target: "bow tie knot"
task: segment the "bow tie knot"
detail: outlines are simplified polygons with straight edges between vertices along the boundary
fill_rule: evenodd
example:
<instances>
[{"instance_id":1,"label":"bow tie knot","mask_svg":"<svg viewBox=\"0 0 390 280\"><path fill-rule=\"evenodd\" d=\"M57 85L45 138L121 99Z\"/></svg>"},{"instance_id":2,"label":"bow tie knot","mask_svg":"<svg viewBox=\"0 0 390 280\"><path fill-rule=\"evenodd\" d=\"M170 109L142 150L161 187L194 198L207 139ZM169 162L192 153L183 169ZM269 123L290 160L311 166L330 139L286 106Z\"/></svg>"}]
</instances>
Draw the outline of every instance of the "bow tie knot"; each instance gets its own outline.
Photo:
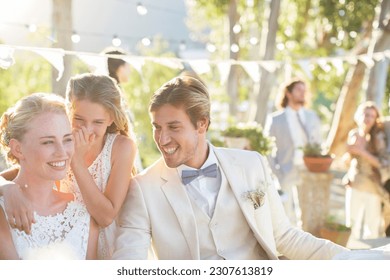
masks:
<instances>
[{"instance_id":1,"label":"bow tie knot","mask_svg":"<svg viewBox=\"0 0 390 280\"><path fill-rule=\"evenodd\" d=\"M202 169L196 170L183 170L182 173L182 181L184 185L187 185L198 177L202 175L208 177L216 178L217 176L217 164L215 163L207 167Z\"/></svg>"}]
</instances>

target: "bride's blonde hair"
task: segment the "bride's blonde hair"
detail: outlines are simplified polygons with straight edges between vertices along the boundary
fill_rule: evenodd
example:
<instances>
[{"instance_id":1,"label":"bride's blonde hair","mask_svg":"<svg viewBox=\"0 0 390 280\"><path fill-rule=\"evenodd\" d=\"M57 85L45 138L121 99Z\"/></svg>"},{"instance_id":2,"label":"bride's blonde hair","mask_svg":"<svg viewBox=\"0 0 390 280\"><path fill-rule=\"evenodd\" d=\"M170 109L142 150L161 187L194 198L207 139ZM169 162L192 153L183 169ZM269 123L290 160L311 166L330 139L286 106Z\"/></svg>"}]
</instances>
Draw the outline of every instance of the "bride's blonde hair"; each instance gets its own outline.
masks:
<instances>
[{"instance_id":1,"label":"bride's blonde hair","mask_svg":"<svg viewBox=\"0 0 390 280\"><path fill-rule=\"evenodd\" d=\"M58 95L46 93L35 93L19 100L14 106L9 108L2 116L0 122L0 147L6 159L9 164L17 164L18 160L11 152L9 145L11 139L15 139L19 141L22 141L25 134L27 132L29 123L36 117L45 112L51 112L67 114L67 112L64 99Z\"/></svg>"}]
</instances>

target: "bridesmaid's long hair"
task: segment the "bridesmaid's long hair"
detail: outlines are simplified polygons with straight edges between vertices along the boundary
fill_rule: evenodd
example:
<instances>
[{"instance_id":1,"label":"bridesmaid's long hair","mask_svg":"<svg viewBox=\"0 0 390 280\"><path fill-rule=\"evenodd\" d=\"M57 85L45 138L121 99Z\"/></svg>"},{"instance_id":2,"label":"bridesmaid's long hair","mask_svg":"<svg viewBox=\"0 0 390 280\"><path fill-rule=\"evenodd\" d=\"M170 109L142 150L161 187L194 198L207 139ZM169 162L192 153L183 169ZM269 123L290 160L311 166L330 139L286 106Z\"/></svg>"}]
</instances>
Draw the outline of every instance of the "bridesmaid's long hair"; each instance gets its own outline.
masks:
<instances>
[{"instance_id":1,"label":"bridesmaid's long hair","mask_svg":"<svg viewBox=\"0 0 390 280\"><path fill-rule=\"evenodd\" d=\"M111 126L107 127L107 133L118 133L132 138L133 134L130 130L129 122L122 103L121 91L114 79L104 75L99 75L87 73L72 77L68 83L66 93L66 99L69 103L69 106L72 114L73 104L73 100L85 100L102 105L112 116L114 120Z\"/></svg>"},{"instance_id":2,"label":"bridesmaid's long hair","mask_svg":"<svg viewBox=\"0 0 390 280\"><path fill-rule=\"evenodd\" d=\"M66 99L71 112L73 111L73 101L78 100L85 100L102 105L111 115L113 118L113 123L107 128L106 133L118 133L130 138L135 142L135 137L130 125L130 123L125 111L123 101L121 90L115 80L109 76L86 73L85 74L77 75L71 78L68 83L66 93ZM135 167L133 167L132 174L136 173Z\"/></svg>"}]
</instances>

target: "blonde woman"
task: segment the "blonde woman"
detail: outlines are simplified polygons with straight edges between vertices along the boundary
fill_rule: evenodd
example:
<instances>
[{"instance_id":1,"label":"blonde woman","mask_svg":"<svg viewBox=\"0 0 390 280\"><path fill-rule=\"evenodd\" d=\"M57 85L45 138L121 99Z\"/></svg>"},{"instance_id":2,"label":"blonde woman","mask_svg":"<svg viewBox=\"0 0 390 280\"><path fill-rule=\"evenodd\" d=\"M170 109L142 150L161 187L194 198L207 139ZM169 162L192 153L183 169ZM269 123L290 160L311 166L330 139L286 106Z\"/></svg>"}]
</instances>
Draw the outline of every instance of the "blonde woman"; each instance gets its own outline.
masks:
<instances>
[{"instance_id":1,"label":"blonde woman","mask_svg":"<svg viewBox=\"0 0 390 280\"><path fill-rule=\"evenodd\" d=\"M124 111L121 99L121 94L116 82L112 78L103 75L83 74L71 78L67 87L66 98L70 108L75 146L75 153L72 159L71 168L66 179L61 181L61 190L75 194L77 200L85 204L90 214L99 226L98 259L110 259L113 251L115 231L116 227L115 219L124 201L131 178L135 173L133 165L136 153L136 146L132 134L129 130L129 122ZM9 199L9 212L22 217L21 220L28 221L17 227L28 228L30 221L29 214L31 207L25 212L18 202L23 200L22 196L13 194L17 192L17 188L13 188L6 195Z\"/></svg>"},{"instance_id":2,"label":"blonde woman","mask_svg":"<svg viewBox=\"0 0 390 280\"><path fill-rule=\"evenodd\" d=\"M34 222L30 235L15 228L11 228L9 222L14 225L16 217L8 217L3 210L4 206L3 198L0 198L0 259L34 259L38 258L95 259L96 253L98 232L95 224L82 204L74 200L74 196L69 193L63 193L54 189L55 181L63 179L66 175L74 149L74 143L70 123L66 113L64 100L54 95L44 94L33 94L21 100L14 106L2 115L0 130L0 141L1 147L9 162L19 165L19 171L14 181L19 187L23 193L25 198L34 208Z\"/></svg>"},{"instance_id":3,"label":"blonde woman","mask_svg":"<svg viewBox=\"0 0 390 280\"><path fill-rule=\"evenodd\" d=\"M381 178L379 170L381 166L381 160L380 156L384 154L386 148L384 131L380 119L380 114L378 109L373 102L368 101L359 105L354 117L357 127L349 132L347 147L351 159L350 166L345 178L348 186L347 191L346 204L347 222L352 228L352 239L359 239L376 238L383 235L381 228L382 221L381 208L382 200L384 197L384 190L381 183Z\"/></svg>"}]
</instances>

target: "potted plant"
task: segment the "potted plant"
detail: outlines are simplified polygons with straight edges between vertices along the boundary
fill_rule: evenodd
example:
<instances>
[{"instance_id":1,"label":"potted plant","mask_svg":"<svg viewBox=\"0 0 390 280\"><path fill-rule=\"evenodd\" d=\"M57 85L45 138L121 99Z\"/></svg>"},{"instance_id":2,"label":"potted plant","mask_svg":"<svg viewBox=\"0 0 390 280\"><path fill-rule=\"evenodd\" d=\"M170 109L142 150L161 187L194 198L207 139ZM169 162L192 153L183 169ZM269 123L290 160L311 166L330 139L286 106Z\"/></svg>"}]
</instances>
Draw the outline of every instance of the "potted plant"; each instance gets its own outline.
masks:
<instances>
[{"instance_id":1,"label":"potted plant","mask_svg":"<svg viewBox=\"0 0 390 280\"><path fill-rule=\"evenodd\" d=\"M326 152L324 152L319 143L311 143L309 142L302 148L303 152L303 157L304 163L308 170L312 172L327 172L329 169L332 163L334 156Z\"/></svg>"},{"instance_id":2,"label":"potted plant","mask_svg":"<svg viewBox=\"0 0 390 280\"><path fill-rule=\"evenodd\" d=\"M221 132L221 134L224 138L225 142L228 147L250 150L256 151L263 155L267 155L272 151L274 143L274 139L265 135L263 132L263 128L260 124L253 122L255 123L240 123L236 125L228 127L227 129Z\"/></svg>"},{"instance_id":3,"label":"potted plant","mask_svg":"<svg viewBox=\"0 0 390 280\"><path fill-rule=\"evenodd\" d=\"M336 222L333 217L329 217L322 228L320 228L320 237L326 239L327 239L335 243L345 247L347 245L351 232L351 228L343 224Z\"/></svg>"}]
</instances>

